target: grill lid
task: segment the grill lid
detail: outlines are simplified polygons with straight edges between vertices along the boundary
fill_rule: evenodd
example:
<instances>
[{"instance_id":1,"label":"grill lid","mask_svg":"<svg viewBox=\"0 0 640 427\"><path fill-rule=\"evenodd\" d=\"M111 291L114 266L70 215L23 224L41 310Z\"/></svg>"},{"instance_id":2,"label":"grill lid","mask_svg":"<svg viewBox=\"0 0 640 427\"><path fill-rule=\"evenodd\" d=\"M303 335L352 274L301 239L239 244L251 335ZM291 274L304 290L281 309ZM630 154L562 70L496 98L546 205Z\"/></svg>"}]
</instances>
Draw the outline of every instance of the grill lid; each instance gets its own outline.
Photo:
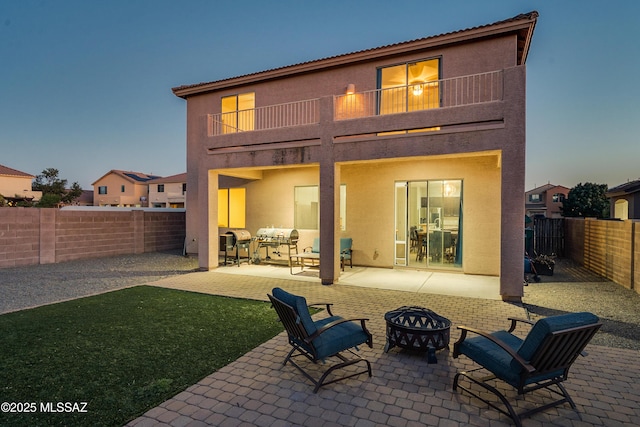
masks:
<instances>
[{"instance_id":1,"label":"grill lid","mask_svg":"<svg viewBox=\"0 0 640 427\"><path fill-rule=\"evenodd\" d=\"M299 238L299 234L296 229L276 228L260 228L256 233L256 237L261 240L270 240L293 241L297 241Z\"/></svg>"},{"instance_id":2,"label":"grill lid","mask_svg":"<svg viewBox=\"0 0 640 427\"><path fill-rule=\"evenodd\" d=\"M237 242L241 242L250 241L251 239L251 235L249 231L245 229L240 229L236 230L230 230L225 234L230 235L234 236L234 244Z\"/></svg>"}]
</instances>

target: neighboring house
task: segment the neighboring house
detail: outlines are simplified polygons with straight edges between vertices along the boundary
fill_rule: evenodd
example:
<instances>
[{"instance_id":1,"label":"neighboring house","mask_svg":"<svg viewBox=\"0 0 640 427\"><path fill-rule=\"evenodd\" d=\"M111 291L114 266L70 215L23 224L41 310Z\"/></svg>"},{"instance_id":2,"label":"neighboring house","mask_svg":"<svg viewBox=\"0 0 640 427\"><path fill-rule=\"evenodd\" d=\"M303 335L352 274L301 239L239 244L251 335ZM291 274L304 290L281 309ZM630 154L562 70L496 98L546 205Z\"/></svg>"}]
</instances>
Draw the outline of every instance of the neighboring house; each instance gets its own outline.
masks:
<instances>
[{"instance_id":1,"label":"neighboring house","mask_svg":"<svg viewBox=\"0 0 640 427\"><path fill-rule=\"evenodd\" d=\"M71 206L93 206L93 190L82 190L82 191L81 195L72 201Z\"/></svg>"},{"instance_id":2,"label":"neighboring house","mask_svg":"<svg viewBox=\"0 0 640 427\"><path fill-rule=\"evenodd\" d=\"M606 194L610 201L610 217L624 220L629 219L640 219L640 180L635 180L609 189Z\"/></svg>"},{"instance_id":3,"label":"neighboring house","mask_svg":"<svg viewBox=\"0 0 640 427\"><path fill-rule=\"evenodd\" d=\"M535 188L525 193L525 207L526 215L532 218L536 217L553 218L559 218L563 217L563 202L568 196L570 189L566 187L548 183L548 184Z\"/></svg>"},{"instance_id":4,"label":"neighboring house","mask_svg":"<svg viewBox=\"0 0 640 427\"><path fill-rule=\"evenodd\" d=\"M35 202L39 201L43 193L39 191L32 191L32 183L36 176L1 165L0 166L0 195L10 204L15 204L21 202Z\"/></svg>"},{"instance_id":5,"label":"neighboring house","mask_svg":"<svg viewBox=\"0 0 640 427\"><path fill-rule=\"evenodd\" d=\"M186 173L183 173L163 178L157 178L147 182L149 189L149 207L160 208L185 208L186 192Z\"/></svg>"},{"instance_id":6,"label":"neighboring house","mask_svg":"<svg viewBox=\"0 0 640 427\"><path fill-rule=\"evenodd\" d=\"M148 181L159 177L138 172L117 170L111 170L92 184L94 188L94 195L93 206L100 206L139 207L144 207L148 206Z\"/></svg>"},{"instance_id":7,"label":"neighboring house","mask_svg":"<svg viewBox=\"0 0 640 427\"><path fill-rule=\"evenodd\" d=\"M407 267L500 277L500 292L504 300L519 300L523 294L524 211L526 76L525 64L538 15L536 11L492 24L215 81L172 88L175 95L187 100L187 239L197 241L199 264L204 270L218 267L219 237L230 226L254 232L269 225L299 230L298 248L311 246L314 237L320 237L320 279L323 284L333 284L340 276L339 237L353 238L353 263L364 266L395 268Z\"/></svg>"}]
</instances>

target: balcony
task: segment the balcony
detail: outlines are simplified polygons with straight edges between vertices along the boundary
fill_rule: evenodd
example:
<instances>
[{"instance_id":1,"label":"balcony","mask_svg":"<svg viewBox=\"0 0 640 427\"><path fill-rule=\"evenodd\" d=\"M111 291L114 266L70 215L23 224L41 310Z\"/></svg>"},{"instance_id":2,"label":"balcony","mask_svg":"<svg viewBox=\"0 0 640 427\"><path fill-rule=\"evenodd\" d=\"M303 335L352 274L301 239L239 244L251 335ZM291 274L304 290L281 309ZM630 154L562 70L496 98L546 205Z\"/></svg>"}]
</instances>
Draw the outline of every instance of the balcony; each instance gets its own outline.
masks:
<instances>
[{"instance_id":1,"label":"balcony","mask_svg":"<svg viewBox=\"0 0 640 427\"><path fill-rule=\"evenodd\" d=\"M338 121L358 119L376 116L405 113L438 108L451 108L499 101L503 100L503 71L490 72L403 86L333 96L333 120ZM233 112L208 115L208 136L214 136L244 132L318 124L320 120L320 98Z\"/></svg>"}]
</instances>

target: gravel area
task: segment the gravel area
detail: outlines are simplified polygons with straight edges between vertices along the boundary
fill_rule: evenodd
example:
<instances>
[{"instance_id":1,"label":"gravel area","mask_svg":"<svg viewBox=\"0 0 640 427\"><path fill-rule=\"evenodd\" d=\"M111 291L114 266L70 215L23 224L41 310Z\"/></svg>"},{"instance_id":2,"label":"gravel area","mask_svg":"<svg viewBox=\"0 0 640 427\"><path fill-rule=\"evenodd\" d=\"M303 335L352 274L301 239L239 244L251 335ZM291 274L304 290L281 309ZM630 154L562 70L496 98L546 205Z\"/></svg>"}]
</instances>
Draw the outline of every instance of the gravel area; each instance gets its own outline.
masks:
<instances>
[{"instance_id":1,"label":"gravel area","mask_svg":"<svg viewBox=\"0 0 640 427\"><path fill-rule=\"evenodd\" d=\"M524 288L524 294L523 302L532 319L570 312L589 311L599 316L603 325L592 341L593 344L611 347L640 350L640 294L633 290L627 289L620 285L605 279L567 260L557 260L554 276L540 276L541 281L537 283L531 281L529 285Z\"/></svg>"},{"instance_id":2,"label":"gravel area","mask_svg":"<svg viewBox=\"0 0 640 427\"><path fill-rule=\"evenodd\" d=\"M0 269L0 314L45 304L77 298L156 281L166 277L195 271L198 267L197 258L189 258L180 255L180 251L128 255L72 261L62 263Z\"/></svg>"},{"instance_id":3,"label":"gravel area","mask_svg":"<svg viewBox=\"0 0 640 427\"><path fill-rule=\"evenodd\" d=\"M197 271L198 259L184 257L177 251L171 252L140 254L74 261L64 263L0 269L0 314L54 302L62 301L151 282L167 277ZM565 260L557 260L554 276L542 276L539 283L532 282L525 288L524 305L532 319L569 312L584 311L593 312L601 318L603 326L591 343L598 345L640 350L640 294L598 276L583 268Z\"/></svg>"}]
</instances>

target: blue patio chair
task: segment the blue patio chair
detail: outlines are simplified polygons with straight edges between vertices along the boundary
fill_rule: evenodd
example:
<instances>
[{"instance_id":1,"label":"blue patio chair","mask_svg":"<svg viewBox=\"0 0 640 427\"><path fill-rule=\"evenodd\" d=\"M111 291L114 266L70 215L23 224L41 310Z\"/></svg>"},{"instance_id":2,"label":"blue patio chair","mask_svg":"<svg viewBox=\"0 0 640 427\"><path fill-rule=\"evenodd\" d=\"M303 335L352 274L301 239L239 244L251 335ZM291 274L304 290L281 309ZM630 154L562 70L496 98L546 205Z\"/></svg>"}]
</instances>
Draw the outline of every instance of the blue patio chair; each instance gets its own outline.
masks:
<instances>
[{"instance_id":1,"label":"blue patio chair","mask_svg":"<svg viewBox=\"0 0 640 427\"><path fill-rule=\"evenodd\" d=\"M510 329L488 333L463 326L458 327L461 331L460 339L454 345L453 358L463 354L478 364L480 368L455 374L453 389L460 388L512 419L517 426L521 426L521 419L536 413L564 403L569 403L575 411L575 404L561 383L567 379L570 367L601 326L598 317L590 313L582 312L549 317L540 320L535 323L522 319L509 318L511 325ZM541 389L545 389L561 397L560 399L517 413L504 395L488 382L496 379L503 381L515 388L520 396ZM519 321L533 325L524 340L512 334ZM487 400L485 394L471 388L475 384L496 396L505 407L498 406L499 402ZM490 372L489 376L479 377L472 374L483 369ZM460 384L461 376L469 381L469 386ZM468 333L476 335L468 339Z\"/></svg>"},{"instance_id":2,"label":"blue patio chair","mask_svg":"<svg viewBox=\"0 0 640 427\"><path fill-rule=\"evenodd\" d=\"M349 261L350 268L352 268L352 244L353 238L340 238L340 254L341 268L344 272L344 266L346 261Z\"/></svg>"},{"instance_id":3,"label":"blue patio chair","mask_svg":"<svg viewBox=\"0 0 640 427\"><path fill-rule=\"evenodd\" d=\"M329 317L315 321L311 318L305 298L287 292L279 288L274 288L269 298L285 328L292 349L285 358L283 365L289 362L314 384L314 394L322 386L366 373L372 377L371 363L353 351L358 345L365 344L372 348L372 335L367 329L365 323L366 319L345 319L339 316L334 316L331 311L332 304L312 304L326 306ZM304 357L316 364L320 362L325 365L333 358L338 358L339 362L328 365L328 369L324 370L320 378L316 379L293 359L297 357ZM362 362L367 368L354 372L348 371L345 376L332 375L336 370ZM349 353L350 358L346 357L344 353Z\"/></svg>"}]
</instances>

